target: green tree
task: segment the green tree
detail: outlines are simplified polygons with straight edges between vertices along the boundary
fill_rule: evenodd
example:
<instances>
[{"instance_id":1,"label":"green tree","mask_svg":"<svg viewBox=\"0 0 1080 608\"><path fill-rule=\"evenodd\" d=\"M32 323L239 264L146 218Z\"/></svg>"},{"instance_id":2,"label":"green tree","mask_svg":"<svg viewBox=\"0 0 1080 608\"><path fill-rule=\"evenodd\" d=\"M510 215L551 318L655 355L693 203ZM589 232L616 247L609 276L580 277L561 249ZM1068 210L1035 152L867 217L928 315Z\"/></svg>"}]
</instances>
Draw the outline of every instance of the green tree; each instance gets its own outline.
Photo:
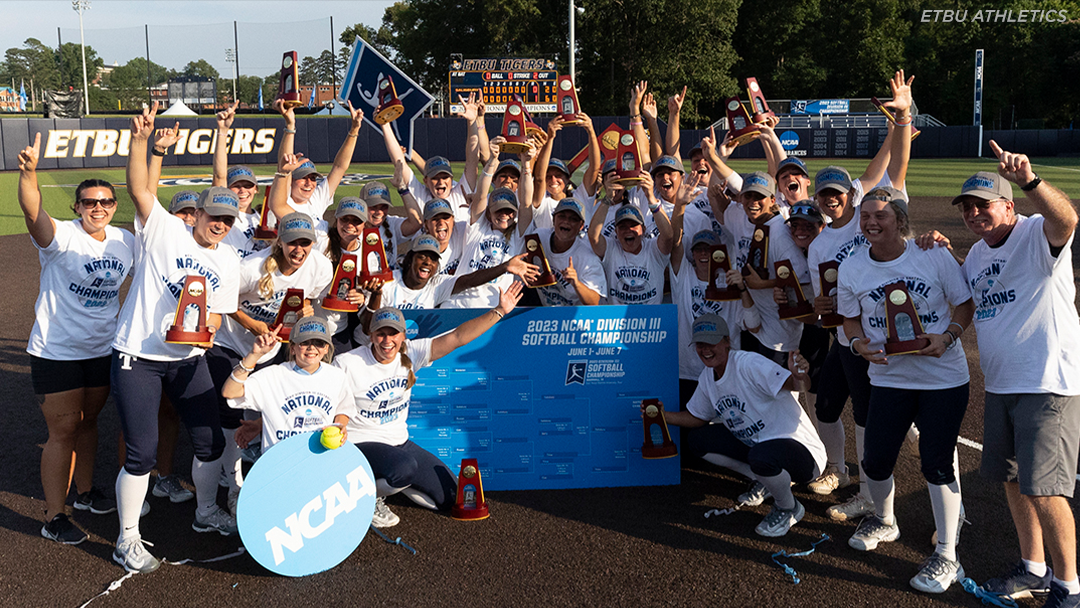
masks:
<instances>
[{"instance_id":1,"label":"green tree","mask_svg":"<svg viewBox=\"0 0 1080 608\"><path fill-rule=\"evenodd\" d=\"M178 75L175 70L169 69L152 62L149 63L150 68L149 79L147 72L147 62L145 58L137 57L132 59L122 66L117 67L109 74L104 83L120 103L122 109L137 109L149 102L148 87L162 83Z\"/></svg>"},{"instance_id":2,"label":"green tree","mask_svg":"<svg viewBox=\"0 0 1080 608\"><path fill-rule=\"evenodd\" d=\"M83 70L81 46L75 43L64 43L58 54L58 64L60 75L60 88L70 87L77 90L82 90L83 76ZM104 60L100 58L92 47L88 45L85 47L86 65L86 73L88 82L94 81L99 69L104 66ZM93 95L90 99L93 103Z\"/></svg>"},{"instance_id":3,"label":"green tree","mask_svg":"<svg viewBox=\"0 0 1080 608\"><path fill-rule=\"evenodd\" d=\"M345 46L338 57L343 56L347 63L352 47L358 37L362 39L387 58L391 60L395 51L392 45L393 37L391 32L386 25L380 26L378 30L367 26L361 23L357 23L345 29L339 37L339 41Z\"/></svg>"},{"instance_id":4,"label":"green tree","mask_svg":"<svg viewBox=\"0 0 1080 608\"><path fill-rule=\"evenodd\" d=\"M216 69L211 66L204 58L198 60L189 62L182 71L180 75L191 77L202 77L217 80L220 76Z\"/></svg>"},{"instance_id":5,"label":"green tree","mask_svg":"<svg viewBox=\"0 0 1080 608\"><path fill-rule=\"evenodd\" d=\"M17 88L24 81L28 88L32 82L37 89L43 88L52 89L57 87L59 83L59 74L56 64L53 50L34 38L28 38L24 43L22 48L11 48L6 50L3 64L0 64L0 83L9 84L14 81Z\"/></svg>"},{"instance_id":6,"label":"green tree","mask_svg":"<svg viewBox=\"0 0 1080 608\"><path fill-rule=\"evenodd\" d=\"M238 98L243 103L251 107L257 107L259 88L263 86L264 81L261 77L246 75L241 75L237 81ZM264 96L264 105L271 102Z\"/></svg>"}]
</instances>

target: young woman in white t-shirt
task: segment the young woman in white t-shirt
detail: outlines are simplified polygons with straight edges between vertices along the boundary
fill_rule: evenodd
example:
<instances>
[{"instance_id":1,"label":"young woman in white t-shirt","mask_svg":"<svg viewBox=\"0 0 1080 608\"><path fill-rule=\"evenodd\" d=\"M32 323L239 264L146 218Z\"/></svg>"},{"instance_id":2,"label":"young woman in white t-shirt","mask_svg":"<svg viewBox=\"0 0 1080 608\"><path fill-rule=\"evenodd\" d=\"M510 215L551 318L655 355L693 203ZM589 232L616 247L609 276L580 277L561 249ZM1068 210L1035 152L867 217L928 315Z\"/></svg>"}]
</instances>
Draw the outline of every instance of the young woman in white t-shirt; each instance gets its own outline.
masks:
<instances>
[{"instance_id":1,"label":"young woman in white t-shirt","mask_svg":"<svg viewBox=\"0 0 1080 608\"><path fill-rule=\"evenodd\" d=\"M65 513L66 500L73 478L79 495L74 507L100 514L112 512L116 504L91 485L98 439L97 418L109 394L110 341L116 330L120 287L131 269L134 246L133 234L110 225L118 204L112 184L96 179L83 181L76 189L73 210L79 218L72 221L56 221L44 210L36 174L41 142L40 133L35 136L34 144L20 151L18 200L34 246L38 249L41 266L40 292L35 305L36 319L26 351L31 355L31 380L49 431L41 458L41 476L46 502L45 522L41 535L65 544L79 544L88 536L73 525Z\"/></svg>"},{"instance_id":2,"label":"young woman in white t-shirt","mask_svg":"<svg viewBox=\"0 0 1080 608\"><path fill-rule=\"evenodd\" d=\"M851 342L851 350L868 360L871 386L862 469L876 510L862 520L848 544L864 552L900 537L893 509L894 493L893 471L899 451L913 422L919 427L919 453L931 500L937 534L937 548L910 582L914 588L929 593L941 593L965 574L955 553L962 506L955 460L956 442L968 401L969 381L967 362L958 337L971 322L975 306L958 264L945 248L920 249L911 238L906 202L892 188L868 192L861 202L860 226L871 247L857 250L839 267L837 311L845 317L844 330ZM888 328L895 329L898 340L925 340L925 346L915 353L886 355ZM888 306L911 305L918 319ZM903 281L905 290L893 286Z\"/></svg>"},{"instance_id":3,"label":"young woman in white t-shirt","mask_svg":"<svg viewBox=\"0 0 1080 608\"><path fill-rule=\"evenodd\" d=\"M391 204L388 188L376 180L365 184L361 191L361 197L367 205L368 215L367 228L378 228L385 252L388 265L392 271L399 267L402 244L413 237L421 227L422 221L413 209L406 205L407 217L393 216L389 215ZM396 184L402 181L399 170L395 177Z\"/></svg>"},{"instance_id":4,"label":"young woman in white t-shirt","mask_svg":"<svg viewBox=\"0 0 1080 608\"><path fill-rule=\"evenodd\" d=\"M808 482L819 474L825 463L825 451L809 418L797 402L792 391L804 390L809 385L808 364L798 351L788 354L787 370L758 353L731 350L729 328L721 316L709 313L699 317L693 324L692 341L704 367L697 388L687 405L687 411L663 412L668 423L691 429L686 439L689 451L709 462L729 469L755 480L749 491L739 497L740 503L750 506L761 504L770 494L775 500L773 508L756 528L758 534L770 537L782 536L805 515L805 508L792 495L791 484ZM642 417L649 415L646 405L642 404Z\"/></svg>"},{"instance_id":5,"label":"young woman in white t-shirt","mask_svg":"<svg viewBox=\"0 0 1080 608\"><path fill-rule=\"evenodd\" d=\"M338 426L342 432L342 441L347 440L347 426L355 406L345 373L331 364L334 354L329 327L325 320L318 317L307 317L293 327L286 362L253 371L260 360L278 350L278 329L260 335L223 384L221 393L231 408L253 410L260 413L263 451L268 450L281 441L297 434L320 431L332 425ZM286 406L292 399L303 395L305 406L291 409Z\"/></svg>"},{"instance_id":6,"label":"young woman in white t-shirt","mask_svg":"<svg viewBox=\"0 0 1080 608\"><path fill-rule=\"evenodd\" d=\"M404 315L397 308L380 308L375 312L371 325L371 346L358 348L335 359L334 364L346 372L357 408L349 424L349 436L369 461L376 479L377 494L376 511L371 525L382 527L394 526L400 519L385 506L385 496L401 492L425 508L445 510L451 507L456 495L456 480L451 470L436 457L410 440L407 422L412 388L415 382L415 372L477 338L512 311L521 297L522 283L516 282L501 292L498 306L448 332L433 338L406 340Z\"/></svg>"},{"instance_id":7,"label":"young woman in white t-shirt","mask_svg":"<svg viewBox=\"0 0 1080 608\"><path fill-rule=\"evenodd\" d=\"M344 197L338 202L334 217L329 224L327 240L324 255L331 263L331 268L336 272L340 265L343 255L348 253L359 257L361 248L361 235L368 219L366 202L356 197ZM357 346L353 341L353 333L359 324L359 312L345 312L324 310L320 304L315 313L328 321L332 335L332 343L336 352L346 352ZM346 299L355 305L363 305L365 297L361 290L356 288L346 291Z\"/></svg>"}]
</instances>

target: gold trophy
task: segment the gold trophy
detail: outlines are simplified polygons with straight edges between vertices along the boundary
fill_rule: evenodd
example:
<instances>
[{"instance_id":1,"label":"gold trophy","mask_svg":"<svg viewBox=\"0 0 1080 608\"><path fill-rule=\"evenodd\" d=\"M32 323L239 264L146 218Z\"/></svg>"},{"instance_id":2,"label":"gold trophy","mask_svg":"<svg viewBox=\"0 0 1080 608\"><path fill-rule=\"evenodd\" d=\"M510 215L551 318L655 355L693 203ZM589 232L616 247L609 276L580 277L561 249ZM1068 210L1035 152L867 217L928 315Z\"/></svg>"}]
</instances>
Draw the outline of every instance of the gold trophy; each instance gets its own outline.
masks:
<instances>
[{"instance_id":1,"label":"gold trophy","mask_svg":"<svg viewBox=\"0 0 1080 608\"><path fill-rule=\"evenodd\" d=\"M530 264L540 267L541 271L539 276L535 281L527 285L530 287L545 287L555 285L557 280L550 267L545 255L541 240L538 234L534 233L523 236L526 256L525 261Z\"/></svg>"},{"instance_id":2,"label":"gold trophy","mask_svg":"<svg viewBox=\"0 0 1080 608\"><path fill-rule=\"evenodd\" d=\"M910 295L903 280L885 286L884 291L886 295L886 313L888 325L888 331L884 352L888 355L912 354L930 345L929 339L915 337L923 334L924 330Z\"/></svg>"},{"instance_id":3,"label":"gold trophy","mask_svg":"<svg viewBox=\"0 0 1080 608\"><path fill-rule=\"evenodd\" d=\"M837 288L839 262L832 260L819 264L819 274L821 295L835 297ZM820 316L821 321L823 328L833 328L842 325L844 320L843 316L834 312Z\"/></svg>"},{"instance_id":4,"label":"gold trophy","mask_svg":"<svg viewBox=\"0 0 1080 608\"><path fill-rule=\"evenodd\" d=\"M337 269L331 283L331 290L321 303L323 309L339 312L358 312L359 306L350 302L347 298L348 291L355 288L357 273L357 258L355 254L343 253Z\"/></svg>"},{"instance_id":5,"label":"gold trophy","mask_svg":"<svg viewBox=\"0 0 1080 608\"><path fill-rule=\"evenodd\" d=\"M304 306L304 290L296 288L288 288L286 292L274 323L269 329L280 328L277 335L279 342L289 342L289 340L292 328L301 317L302 310Z\"/></svg>"},{"instance_id":6,"label":"gold trophy","mask_svg":"<svg viewBox=\"0 0 1080 608\"><path fill-rule=\"evenodd\" d=\"M207 326L207 316L208 312L205 287L206 283L204 277L197 275L187 275L178 302L173 325L166 331L165 341L169 343L199 346L209 342L212 335Z\"/></svg>"},{"instance_id":7,"label":"gold trophy","mask_svg":"<svg viewBox=\"0 0 1080 608\"><path fill-rule=\"evenodd\" d=\"M646 399L641 403L646 407L643 419L644 431L644 442L641 450L643 459L661 459L675 457L678 453L677 447L671 438L663 411L660 407L658 399ZM651 428L654 424L660 427L662 435L662 443L659 447L652 442Z\"/></svg>"},{"instance_id":8,"label":"gold trophy","mask_svg":"<svg viewBox=\"0 0 1080 608\"><path fill-rule=\"evenodd\" d=\"M279 90L277 98L283 101L285 108L294 108L304 105L299 91L298 74L298 62L296 50L284 53L280 75L279 86Z\"/></svg>"},{"instance_id":9,"label":"gold trophy","mask_svg":"<svg viewBox=\"0 0 1080 608\"><path fill-rule=\"evenodd\" d=\"M484 497L480 473L477 458L467 458L462 460L459 476L457 493L455 505L451 508L451 515L454 520L469 521L485 519L489 516L489 509Z\"/></svg>"},{"instance_id":10,"label":"gold trophy","mask_svg":"<svg viewBox=\"0 0 1080 608\"><path fill-rule=\"evenodd\" d=\"M788 259L775 262L776 286L781 288L787 297L787 303L778 307L778 315L781 320L787 320L807 316L813 314L813 304L806 299L792 265Z\"/></svg>"}]
</instances>

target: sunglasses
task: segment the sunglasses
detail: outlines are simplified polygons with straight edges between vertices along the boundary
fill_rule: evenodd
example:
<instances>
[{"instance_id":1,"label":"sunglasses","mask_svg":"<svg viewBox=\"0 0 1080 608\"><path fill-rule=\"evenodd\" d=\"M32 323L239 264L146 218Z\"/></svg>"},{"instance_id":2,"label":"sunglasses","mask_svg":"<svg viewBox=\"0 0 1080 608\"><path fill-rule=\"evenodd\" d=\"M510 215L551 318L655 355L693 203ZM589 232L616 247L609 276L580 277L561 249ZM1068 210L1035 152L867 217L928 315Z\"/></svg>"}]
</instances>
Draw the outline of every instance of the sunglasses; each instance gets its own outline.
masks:
<instances>
[{"instance_id":1,"label":"sunglasses","mask_svg":"<svg viewBox=\"0 0 1080 608\"><path fill-rule=\"evenodd\" d=\"M116 198L104 198L100 199L81 199L77 202L82 206L92 209L98 205L99 205L104 209L110 209L116 206L117 202Z\"/></svg>"},{"instance_id":2,"label":"sunglasses","mask_svg":"<svg viewBox=\"0 0 1080 608\"><path fill-rule=\"evenodd\" d=\"M808 215L816 218L819 214L815 208L807 205L796 205L791 207L790 211L790 215Z\"/></svg>"},{"instance_id":3,"label":"sunglasses","mask_svg":"<svg viewBox=\"0 0 1080 608\"><path fill-rule=\"evenodd\" d=\"M981 211L987 210L995 203L1004 201L1006 199L995 199L993 200L978 200L974 202L970 200L966 200L960 203L960 206L963 212L968 212L974 207Z\"/></svg>"}]
</instances>

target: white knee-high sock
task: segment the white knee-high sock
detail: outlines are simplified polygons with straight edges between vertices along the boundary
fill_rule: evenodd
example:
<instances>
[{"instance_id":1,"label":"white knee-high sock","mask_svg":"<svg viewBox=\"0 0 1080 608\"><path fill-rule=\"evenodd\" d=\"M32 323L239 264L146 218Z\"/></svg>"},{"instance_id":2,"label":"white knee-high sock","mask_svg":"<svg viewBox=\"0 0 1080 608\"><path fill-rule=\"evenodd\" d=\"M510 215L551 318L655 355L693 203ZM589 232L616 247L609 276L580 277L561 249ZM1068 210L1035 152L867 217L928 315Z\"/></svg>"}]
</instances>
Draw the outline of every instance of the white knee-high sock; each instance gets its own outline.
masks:
<instances>
[{"instance_id":1,"label":"white knee-high sock","mask_svg":"<svg viewBox=\"0 0 1080 608\"><path fill-rule=\"evenodd\" d=\"M424 508L431 510L437 510L438 507L432 498L424 492L423 492L410 487L402 489L402 493L416 504Z\"/></svg>"},{"instance_id":2,"label":"white knee-high sock","mask_svg":"<svg viewBox=\"0 0 1080 608\"><path fill-rule=\"evenodd\" d=\"M805 403L805 410L812 423L816 431L820 422L816 416L816 410L817 394L808 392L800 392L800 396L803 397L803 403Z\"/></svg>"},{"instance_id":3,"label":"white knee-high sock","mask_svg":"<svg viewBox=\"0 0 1080 608\"><path fill-rule=\"evenodd\" d=\"M150 474L134 475L121 468L115 484L115 492L120 525L120 541L133 537L140 536L139 522L143 503L149 488Z\"/></svg>"},{"instance_id":4,"label":"white knee-high sock","mask_svg":"<svg viewBox=\"0 0 1080 608\"><path fill-rule=\"evenodd\" d=\"M859 493L867 498L871 498L867 484L867 477L862 469L862 460L864 455L865 441L865 427L856 424L855 429L858 472L860 481L859 489Z\"/></svg>"},{"instance_id":5,"label":"white knee-high sock","mask_svg":"<svg viewBox=\"0 0 1080 608\"><path fill-rule=\"evenodd\" d=\"M790 475L786 470L782 470L779 475L768 477L758 477L758 480L769 490L773 497L777 508L787 510L795 508L795 499L791 490L791 479Z\"/></svg>"},{"instance_id":6,"label":"white knee-high sock","mask_svg":"<svg viewBox=\"0 0 1080 608\"><path fill-rule=\"evenodd\" d=\"M956 547L955 543L957 531L959 527L960 508L962 503L959 485L955 480L953 483L943 485L927 484L931 500L937 535L937 545L936 552L947 559L956 561Z\"/></svg>"},{"instance_id":7,"label":"white knee-high sock","mask_svg":"<svg viewBox=\"0 0 1080 608\"><path fill-rule=\"evenodd\" d=\"M222 456L221 461L225 476L229 483L230 491L236 492L241 488L243 482L241 460L241 449L236 443L234 437L235 429L228 429L222 428L225 439L225 447Z\"/></svg>"},{"instance_id":8,"label":"white knee-high sock","mask_svg":"<svg viewBox=\"0 0 1080 608\"><path fill-rule=\"evenodd\" d=\"M847 467L845 457L845 445L846 439L845 432L842 421L838 420L830 423L829 422L817 421L818 429L818 433L825 447L827 459L827 465L836 467L842 474L847 472Z\"/></svg>"},{"instance_id":9,"label":"white knee-high sock","mask_svg":"<svg viewBox=\"0 0 1080 608\"><path fill-rule=\"evenodd\" d=\"M736 460L721 454L715 453L707 453L702 457L706 461L721 467L729 469L746 477L752 480L758 479L752 472L748 463Z\"/></svg>"},{"instance_id":10,"label":"white knee-high sock","mask_svg":"<svg viewBox=\"0 0 1080 608\"><path fill-rule=\"evenodd\" d=\"M885 523L891 525L895 523L893 510L894 494L895 485L893 475L885 480L877 481L867 478L867 484L870 495L874 503L876 515Z\"/></svg>"},{"instance_id":11,"label":"white knee-high sock","mask_svg":"<svg viewBox=\"0 0 1080 608\"><path fill-rule=\"evenodd\" d=\"M404 488L400 488L389 485L384 478L376 479L376 497L386 497L401 492Z\"/></svg>"},{"instance_id":12,"label":"white knee-high sock","mask_svg":"<svg viewBox=\"0 0 1080 608\"><path fill-rule=\"evenodd\" d=\"M222 458L207 462L200 461L197 457L193 457L192 466L192 479L196 492L197 510L200 515L205 516L212 512L217 506L217 498L218 482L221 474Z\"/></svg>"}]
</instances>

